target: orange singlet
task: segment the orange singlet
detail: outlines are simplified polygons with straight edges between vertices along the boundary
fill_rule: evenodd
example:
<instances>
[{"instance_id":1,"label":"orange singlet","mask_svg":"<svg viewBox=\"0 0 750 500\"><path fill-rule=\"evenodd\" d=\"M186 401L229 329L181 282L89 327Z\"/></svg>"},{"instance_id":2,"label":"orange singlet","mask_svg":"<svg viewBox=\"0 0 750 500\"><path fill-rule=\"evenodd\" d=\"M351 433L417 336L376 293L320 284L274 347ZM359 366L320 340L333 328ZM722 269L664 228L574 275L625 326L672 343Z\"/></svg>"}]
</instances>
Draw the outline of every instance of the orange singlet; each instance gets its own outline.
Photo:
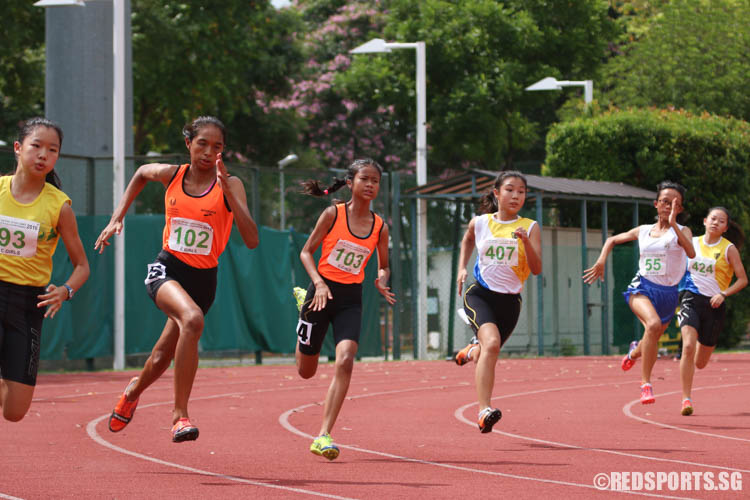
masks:
<instances>
[{"instance_id":1,"label":"orange singlet","mask_svg":"<svg viewBox=\"0 0 750 500\"><path fill-rule=\"evenodd\" d=\"M225 200L223 191L216 182L204 194L196 196L186 193L183 187L184 177L189 168L189 164L179 166L168 186L165 195L165 226L163 232L163 249L176 257L181 261L195 268L205 269L218 267L218 258L225 248L232 230L233 215Z\"/></svg>"},{"instance_id":2,"label":"orange singlet","mask_svg":"<svg viewBox=\"0 0 750 500\"><path fill-rule=\"evenodd\" d=\"M348 214L344 203L336 205L336 218L332 226L322 243L322 251L318 266L318 272L325 278L338 283L347 284L361 283L364 279L364 269L377 246L384 223L381 217L371 211L374 218L370 233L365 237L361 238L351 233L348 223Z\"/></svg>"}]
</instances>

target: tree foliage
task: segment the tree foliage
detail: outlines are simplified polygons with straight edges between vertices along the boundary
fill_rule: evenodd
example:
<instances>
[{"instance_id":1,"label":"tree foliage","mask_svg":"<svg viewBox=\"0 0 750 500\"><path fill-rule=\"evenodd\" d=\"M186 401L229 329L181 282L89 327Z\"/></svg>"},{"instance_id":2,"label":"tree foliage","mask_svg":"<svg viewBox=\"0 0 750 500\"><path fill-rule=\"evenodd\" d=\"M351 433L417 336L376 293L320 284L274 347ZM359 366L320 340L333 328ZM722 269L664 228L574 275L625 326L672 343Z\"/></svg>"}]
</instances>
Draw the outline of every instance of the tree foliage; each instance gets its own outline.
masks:
<instances>
[{"instance_id":1,"label":"tree foliage","mask_svg":"<svg viewBox=\"0 0 750 500\"><path fill-rule=\"evenodd\" d=\"M746 89L750 67L750 3L746 0L713 0L709 1L678 0L664 4L661 12L634 23L629 43L622 43L619 54L607 64L605 74L608 100L619 107L636 106L643 107L654 106L664 108L671 106L699 113L703 111L750 120L750 97Z\"/></svg>"},{"instance_id":2,"label":"tree foliage","mask_svg":"<svg viewBox=\"0 0 750 500\"><path fill-rule=\"evenodd\" d=\"M32 116L43 113L44 89L44 10L33 6L33 2L10 2L3 5L3 28L0 32L0 103L0 138L10 144L15 138L19 122Z\"/></svg>"}]
</instances>

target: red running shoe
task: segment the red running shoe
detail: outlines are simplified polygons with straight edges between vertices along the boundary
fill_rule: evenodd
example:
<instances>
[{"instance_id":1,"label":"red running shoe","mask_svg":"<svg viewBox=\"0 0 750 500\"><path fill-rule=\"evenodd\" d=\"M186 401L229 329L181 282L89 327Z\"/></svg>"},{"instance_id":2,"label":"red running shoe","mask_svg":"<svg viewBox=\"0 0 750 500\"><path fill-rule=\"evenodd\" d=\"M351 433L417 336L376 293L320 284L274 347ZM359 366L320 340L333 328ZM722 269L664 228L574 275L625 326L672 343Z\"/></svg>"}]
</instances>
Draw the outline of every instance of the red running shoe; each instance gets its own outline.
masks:
<instances>
[{"instance_id":1,"label":"red running shoe","mask_svg":"<svg viewBox=\"0 0 750 500\"><path fill-rule=\"evenodd\" d=\"M686 416L692 415L693 411L694 411L693 408L691 399L687 398L685 398L682 402L681 415Z\"/></svg>"},{"instance_id":2,"label":"red running shoe","mask_svg":"<svg viewBox=\"0 0 750 500\"><path fill-rule=\"evenodd\" d=\"M634 351L638 344L638 341L632 341L630 344L628 353L622 360L621 367L623 371L628 371L635 364L636 360L630 358L630 354Z\"/></svg>"},{"instance_id":3,"label":"red running shoe","mask_svg":"<svg viewBox=\"0 0 750 500\"><path fill-rule=\"evenodd\" d=\"M172 435L172 441L176 443L187 441L192 441L197 439L199 434L198 428L191 424L188 418L180 418L174 425L171 431Z\"/></svg>"},{"instance_id":4,"label":"red running shoe","mask_svg":"<svg viewBox=\"0 0 750 500\"><path fill-rule=\"evenodd\" d=\"M500 410L496 408L490 408L488 407L480 412L478 422L479 429L481 433L487 433L491 432L493 426L502 418L502 414Z\"/></svg>"},{"instance_id":5,"label":"red running shoe","mask_svg":"<svg viewBox=\"0 0 750 500\"><path fill-rule=\"evenodd\" d=\"M656 401L653 393L652 385L649 383L641 385L641 397L640 399L642 404L652 404Z\"/></svg>"},{"instance_id":6,"label":"red running shoe","mask_svg":"<svg viewBox=\"0 0 750 500\"><path fill-rule=\"evenodd\" d=\"M129 388L136 382L138 377L133 377L130 381L115 407L109 419L108 425L110 432L118 432L125 428L132 419L139 401L139 397L134 401L129 401L126 396Z\"/></svg>"},{"instance_id":7,"label":"red running shoe","mask_svg":"<svg viewBox=\"0 0 750 500\"><path fill-rule=\"evenodd\" d=\"M471 359L471 352L475 349L480 349L479 340L475 337L473 337L468 345L463 348L455 354L454 359L457 365L462 366L468 363Z\"/></svg>"}]
</instances>

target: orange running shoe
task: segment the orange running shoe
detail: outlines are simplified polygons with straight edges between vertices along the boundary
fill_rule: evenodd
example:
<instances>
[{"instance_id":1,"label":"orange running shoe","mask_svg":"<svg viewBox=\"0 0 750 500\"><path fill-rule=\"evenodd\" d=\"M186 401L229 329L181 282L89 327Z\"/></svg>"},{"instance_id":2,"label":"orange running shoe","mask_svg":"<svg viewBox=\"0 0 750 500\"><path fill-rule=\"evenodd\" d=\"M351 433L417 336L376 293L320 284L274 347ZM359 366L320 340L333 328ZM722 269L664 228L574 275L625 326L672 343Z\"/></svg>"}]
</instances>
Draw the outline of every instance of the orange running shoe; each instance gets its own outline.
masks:
<instances>
[{"instance_id":1,"label":"orange running shoe","mask_svg":"<svg viewBox=\"0 0 750 500\"><path fill-rule=\"evenodd\" d=\"M628 353L622 360L621 367L623 371L628 371L635 364L636 360L630 358L630 354L634 351L638 344L638 341L632 341L630 344Z\"/></svg>"},{"instance_id":2,"label":"orange running shoe","mask_svg":"<svg viewBox=\"0 0 750 500\"><path fill-rule=\"evenodd\" d=\"M478 423L479 429L481 433L487 433L491 432L493 426L502 418L502 414L500 410L496 408L490 408L488 407L481 411L479 415Z\"/></svg>"},{"instance_id":3,"label":"orange running shoe","mask_svg":"<svg viewBox=\"0 0 750 500\"><path fill-rule=\"evenodd\" d=\"M693 409L692 402L690 398L685 398L682 402L681 415L686 416L692 415L692 414L694 410Z\"/></svg>"},{"instance_id":4,"label":"orange running shoe","mask_svg":"<svg viewBox=\"0 0 750 500\"><path fill-rule=\"evenodd\" d=\"M188 418L180 418L174 425L171 431L172 435L172 441L176 443L187 441L192 441L197 439L199 435L199 431L198 428L191 424Z\"/></svg>"},{"instance_id":5,"label":"orange running shoe","mask_svg":"<svg viewBox=\"0 0 750 500\"><path fill-rule=\"evenodd\" d=\"M471 354L474 349L480 349L479 341L475 335L471 340L469 344L463 348L454 355L454 360L458 366L462 366L470 361L471 361Z\"/></svg>"},{"instance_id":6,"label":"orange running shoe","mask_svg":"<svg viewBox=\"0 0 750 500\"><path fill-rule=\"evenodd\" d=\"M641 397L640 399L642 404L652 404L656 401L653 393L652 385L649 383L641 385Z\"/></svg>"},{"instance_id":7,"label":"orange running shoe","mask_svg":"<svg viewBox=\"0 0 750 500\"><path fill-rule=\"evenodd\" d=\"M134 401L129 401L126 396L129 388L137 381L138 377L133 377L130 381L115 407L109 419L108 425L110 432L118 432L125 428L132 419L139 401L139 397Z\"/></svg>"}]
</instances>

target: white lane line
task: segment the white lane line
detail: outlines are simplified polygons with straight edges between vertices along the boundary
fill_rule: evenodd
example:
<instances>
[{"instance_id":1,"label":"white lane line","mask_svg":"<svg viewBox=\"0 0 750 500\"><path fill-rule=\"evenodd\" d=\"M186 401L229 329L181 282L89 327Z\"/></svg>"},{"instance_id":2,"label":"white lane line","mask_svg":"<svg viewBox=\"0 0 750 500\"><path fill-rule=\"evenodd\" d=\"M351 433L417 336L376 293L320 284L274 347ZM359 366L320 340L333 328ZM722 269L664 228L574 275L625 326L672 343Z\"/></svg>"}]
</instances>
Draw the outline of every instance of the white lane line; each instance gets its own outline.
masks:
<instances>
[{"instance_id":1,"label":"white lane line","mask_svg":"<svg viewBox=\"0 0 750 500\"><path fill-rule=\"evenodd\" d=\"M2 494L4 493L0 493L0 498L10 500L22 500L24 499L18 497Z\"/></svg>"},{"instance_id":2,"label":"white lane line","mask_svg":"<svg viewBox=\"0 0 750 500\"><path fill-rule=\"evenodd\" d=\"M125 449L115 445L103 439L98 433L96 429L96 425L105 419L109 418L110 414L106 414L90 421L87 425L87 433L94 441L103 446L117 452L161 465L193 473L245 484L262 487L327 498L349 500L355 500L350 497L346 497L318 492L304 489L271 484L213 472L162 460ZM197 398L191 398L191 401L213 399L228 397L239 395L248 394L245 392L230 393ZM172 401L165 401L141 406L141 408L172 404Z\"/></svg>"},{"instance_id":3,"label":"white lane line","mask_svg":"<svg viewBox=\"0 0 750 500\"><path fill-rule=\"evenodd\" d=\"M497 472L437 462L402 456L392 454L351 445L343 445L337 442L337 447L403 461L448 469L499 477L524 480L564 486L569 486L611 492L610 490L601 490L590 484L577 483ZM286 411L279 416L279 424L290 432L305 438L312 439L315 437L294 427L289 421L289 416L294 413L319 404L320 403L310 403ZM350 397L354 399L425 390L443 389L447 387L457 387L442 385L438 386L405 389L366 394ZM690 497L680 497L633 491L614 491L614 493L620 493L662 498L682 499ZM467 386L467 382L459 386Z\"/></svg>"},{"instance_id":4,"label":"white lane line","mask_svg":"<svg viewBox=\"0 0 750 500\"><path fill-rule=\"evenodd\" d=\"M695 434L712 437L737 441L750 442L750 439L711 433L689 429L648 419L634 415L631 410L634 405L640 402L640 400L636 399L625 405L622 409L626 416L647 423L658 426ZM714 386L710 386L698 388L693 388L693 391L731 387L743 386L750 385L750 383L739 383L737 384L731 384ZM680 390L659 394L664 396L681 393L681 390Z\"/></svg>"},{"instance_id":5,"label":"white lane line","mask_svg":"<svg viewBox=\"0 0 750 500\"><path fill-rule=\"evenodd\" d=\"M493 429L492 432L513 438L566 448L603 453L647 460L665 462L731 471L746 472L750 472L750 470L741 469L666 458L648 456L605 449L587 447L547 440L516 434ZM502 399L520 396L524 396L548 392L562 391L605 386L618 384L613 383L609 384L598 384L574 386L568 386L530 391L494 397L493 399ZM464 405L454 412L454 415L458 420L473 426L477 426L476 422L469 420L463 416L463 412L469 407L479 405L475 402Z\"/></svg>"}]
</instances>

